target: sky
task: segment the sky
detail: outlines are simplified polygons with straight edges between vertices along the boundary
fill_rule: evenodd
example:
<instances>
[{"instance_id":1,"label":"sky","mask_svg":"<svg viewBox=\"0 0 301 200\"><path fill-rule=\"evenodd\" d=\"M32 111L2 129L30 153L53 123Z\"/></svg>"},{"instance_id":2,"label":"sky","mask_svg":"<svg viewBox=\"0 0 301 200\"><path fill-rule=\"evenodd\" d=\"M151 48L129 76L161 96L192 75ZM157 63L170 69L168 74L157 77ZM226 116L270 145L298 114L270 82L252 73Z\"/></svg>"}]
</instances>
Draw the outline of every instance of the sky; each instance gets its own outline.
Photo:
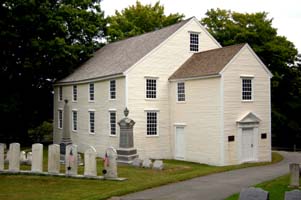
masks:
<instances>
[{"instance_id":1,"label":"sky","mask_svg":"<svg viewBox=\"0 0 301 200\"><path fill-rule=\"evenodd\" d=\"M273 18L273 27L278 29L278 35L285 36L289 41L293 42L297 49L301 54L301 0L232 0L160 0L160 4L165 6L165 14L176 13L184 14L186 19L187 18L194 16L200 20L201 18L205 17L206 11L212 8L218 8L244 13L249 13L260 12L264 11L269 13L268 16L269 18ZM135 5L136 0L102 0L101 5L102 10L104 10L106 16L110 15L114 15L115 11L116 10L120 11L125 8L131 5ZM150 4L154 5L158 0L139 0L143 4Z\"/></svg>"}]
</instances>

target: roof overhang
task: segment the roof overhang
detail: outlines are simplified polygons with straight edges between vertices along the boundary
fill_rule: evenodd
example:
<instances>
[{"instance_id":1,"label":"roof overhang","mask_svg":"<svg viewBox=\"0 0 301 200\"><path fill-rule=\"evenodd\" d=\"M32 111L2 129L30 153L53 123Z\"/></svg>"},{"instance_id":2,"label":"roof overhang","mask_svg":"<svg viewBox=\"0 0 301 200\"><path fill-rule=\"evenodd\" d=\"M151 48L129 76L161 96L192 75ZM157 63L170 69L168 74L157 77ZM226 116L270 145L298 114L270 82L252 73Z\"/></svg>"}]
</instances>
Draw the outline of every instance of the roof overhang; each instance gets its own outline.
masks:
<instances>
[{"instance_id":1,"label":"roof overhang","mask_svg":"<svg viewBox=\"0 0 301 200\"><path fill-rule=\"evenodd\" d=\"M247 124L256 123L256 124L260 123L261 119L255 114L252 112L248 112L250 113L245 114L243 117L236 121L239 124Z\"/></svg>"},{"instance_id":2,"label":"roof overhang","mask_svg":"<svg viewBox=\"0 0 301 200\"><path fill-rule=\"evenodd\" d=\"M200 76L194 77L183 78L173 79L169 79L170 82L177 82L181 81L196 80L205 79L214 78L218 78L222 76L219 74L213 74L211 75Z\"/></svg>"}]
</instances>

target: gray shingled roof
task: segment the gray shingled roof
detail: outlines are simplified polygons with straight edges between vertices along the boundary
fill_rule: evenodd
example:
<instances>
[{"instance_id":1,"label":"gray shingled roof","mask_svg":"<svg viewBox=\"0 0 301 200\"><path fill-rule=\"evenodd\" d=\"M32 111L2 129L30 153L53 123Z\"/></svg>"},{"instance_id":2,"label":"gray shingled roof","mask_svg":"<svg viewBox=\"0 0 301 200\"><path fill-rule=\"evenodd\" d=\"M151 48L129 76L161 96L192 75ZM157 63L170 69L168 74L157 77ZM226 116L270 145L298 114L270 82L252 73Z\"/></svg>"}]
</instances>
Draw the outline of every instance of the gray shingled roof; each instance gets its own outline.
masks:
<instances>
[{"instance_id":1,"label":"gray shingled roof","mask_svg":"<svg viewBox=\"0 0 301 200\"><path fill-rule=\"evenodd\" d=\"M109 44L100 49L94 53L93 57L79 67L71 74L65 78L56 83L67 83L87 80L104 77L108 76L121 74L128 69L146 55L152 50L160 44L181 27L188 22L191 18L178 23L161 29L159 30L147 33Z\"/></svg>"},{"instance_id":2,"label":"gray shingled roof","mask_svg":"<svg viewBox=\"0 0 301 200\"><path fill-rule=\"evenodd\" d=\"M181 67L170 76L169 80L176 79L181 79L198 77L214 75L218 75L221 71L231 60L239 51L245 44L237 44L239 45L226 46L228 47L219 48L198 53L193 54Z\"/></svg>"}]
</instances>

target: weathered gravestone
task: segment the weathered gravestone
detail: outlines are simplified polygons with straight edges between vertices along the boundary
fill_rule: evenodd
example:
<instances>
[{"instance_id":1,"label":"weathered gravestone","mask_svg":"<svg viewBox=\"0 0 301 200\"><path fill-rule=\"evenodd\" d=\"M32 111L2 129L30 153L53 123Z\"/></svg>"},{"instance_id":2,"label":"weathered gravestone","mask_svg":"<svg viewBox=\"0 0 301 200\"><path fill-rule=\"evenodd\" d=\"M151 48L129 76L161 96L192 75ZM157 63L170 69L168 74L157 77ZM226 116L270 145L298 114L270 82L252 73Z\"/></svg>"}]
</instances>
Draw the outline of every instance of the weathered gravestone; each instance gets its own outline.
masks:
<instances>
[{"instance_id":1,"label":"weathered gravestone","mask_svg":"<svg viewBox=\"0 0 301 200\"><path fill-rule=\"evenodd\" d=\"M3 143L0 143L0 171L3 170L4 170L4 157L5 147Z\"/></svg>"},{"instance_id":2,"label":"weathered gravestone","mask_svg":"<svg viewBox=\"0 0 301 200\"><path fill-rule=\"evenodd\" d=\"M26 164L27 163L26 152L25 151L21 151L20 156L20 163L22 164Z\"/></svg>"},{"instance_id":3,"label":"weathered gravestone","mask_svg":"<svg viewBox=\"0 0 301 200\"><path fill-rule=\"evenodd\" d=\"M43 170L43 145L38 143L32 145L32 160L31 171L34 172L41 173Z\"/></svg>"},{"instance_id":4,"label":"weathered gravestone","mask_svg":"<svg viewBox=\"0 0 301 200\"><path fill-rule=\"evenodd\" d=\"M68 145L66 146L65 163L65 167L66 175L77 175L78 173L78 160L77 162L78 156L77 145L71 144L73 145Z\"/></svg>"},{"instance_id":5,"label":"weathered gravestone","mask_svg":"<svg viewBox=\"0 0 301 200\"><path fill-rule=\"evenodd\" d=\"M149 159L144 159L142 165L142 167L147 168L151 168L152 166L152 161Z\"/></svg>"},{"instance_id":6,"label":"weathered gravestone","mask_svg":"<svg viewBox=\"0 0 301 200\"><path fill-rule=\"evenodd\" d=\"M57 144L53 144L48 146L48 173L51 174L59 174L60 168L60 146Z\"/></svg>"},{"instance_id":7,"label":"weathered gravestone","mask_svg":"<svg viewBox=\"0 0 301 200\"><path fill-rule=\"evenodd\" d=\"M90 147L89 149L85 151L84 156L84 161L85 165L84 170L84 176L90 177L94 177L97 176L97 172L96 157L96 151L94 147Z\"/></svg>"},{"instance_id":8,"label":"weathered gravestone","mask_svg":"<svg viewBox=\"0 0 301 200\"><path fill-rule=\"evenodd\" d=\"M291 191L285 192L285 200L301 200L301 191L299 190L295 190Z\"/></svg>"},{"instance_id":9,"label":"weathered gravestone","mask_svg":"<svg viewBox=\"0 0 301 200\"><path fill-rule=\"evenodd\" d=\"M111 147L106 150L106 152L104 166L104 177L108 179L111 179L118 178L117 167L117 154L116 150L112 147Z\"/></svg>"},{"instance_id":10,"label":"weathered gravestone","mask_svg":"<svg viewBox=\"0 0 301 200\"><path fill-rule=\"evenodd\" d=\"M159 170L163 170L164 166L164 165L162 160L155 160L153 164L153 169Z\"/></svg>"},{"instance_id":11,"label":"weathered gravestone","mask_svg":"<svg viewBox=\"0 0 301 200\"><path fill-rule=\"evenodd\" d=\"M27 164L30 165L32 164L32 152L27 152L27 157L26 155L27 159Z\"/></svg>"},{"instance_id":12,"label":"weathered gravestone","mask_svg":"<svg viewBox=\"0 0 301 200\"><path fill-rule=\"evenodd\" d=\"M290 187L299 187L299 164L295 163L291 163L289 166L290 172Z\"/></svg>"},{"instance_id":13,"label":"weathered gravestone","mask_svg":"<svg viewBox=\"0 0 301 200\"><path fill-rule=\"evenodd\" d=\"M263 190L259 188L255 188L251 187L252 188L243 189L240 193L239 200L269 200L269 194L268 192Z\"/></svg>"},{"instance_id":14,"label":"weathered gravestone","mask_svg":"<svg viewBox=\"0 0 301 200\"><path fill-rule=\"evenodd\" d=\"M143 166L142 165L142 160L138 158L135 158L132 163L132 166L139 167Z\"/></svg>"},{"instance_id":15,"label":"weathered gravestone","mask_svg":"<svg viewBox=\"0 0 301 200\"><path fill-rule=\"evenodd\" d=\"M67 152L65 152L67 146L72 144L70 133L71 132L70 127L70 109L68 103L68 99L65 99L64 102L65 102L63 112L63 123L62 132L62 136L60 144L60 159L63 164L66 160L65 155L67 155Z\"/></svg>"},{"instance_id":16,"label":"weathered gravestone","mask_svg":"<svg viewBox=\"0 0 301 200\"><path fill-rule=\"evenodd\" d=\"M14 172L19 172L20 170L20 144L18 143L11 143L9 147L9 171Z\"/></svg>"}]
</instances>

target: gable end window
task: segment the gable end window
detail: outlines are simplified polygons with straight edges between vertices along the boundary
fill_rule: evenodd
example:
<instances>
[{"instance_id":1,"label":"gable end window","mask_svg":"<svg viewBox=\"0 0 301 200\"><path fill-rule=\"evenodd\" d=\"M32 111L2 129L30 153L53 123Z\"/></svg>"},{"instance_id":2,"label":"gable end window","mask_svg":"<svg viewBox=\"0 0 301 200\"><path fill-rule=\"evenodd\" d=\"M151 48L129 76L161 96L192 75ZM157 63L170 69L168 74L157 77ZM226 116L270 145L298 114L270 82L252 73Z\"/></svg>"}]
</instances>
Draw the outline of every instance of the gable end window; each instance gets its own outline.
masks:
<instances>
[{"instance_id":1,"label":"gable end window","mask_svg":"<svg viewBox=\"0 0 301 200\"><path fill-rule=\"evenodd\" d=\"M60 108L58 111L58 128L61 129L63 128L63 112Z\"/></svg>"},{"instance_id":2,"label":"gable end window","mask_svg":"<svg viewBox=\"0 0 301 200\"><path fill-rule=\"evenodd\" d=\"M108 112L110 113L110 135L116 135L116 113L117 112L113 111Z\"/></svg>"},{"instance_id":3,"label":"gable end window","mask_svg":"<svg viewBox=\"0 0 301 200\"><path fill-rule=\"evenodd\" d=\"M92 134L96 133L95 132L95 112L93 111L89 111L89 132Z\"/></svg>"},{"instance_id":4,"label":"gable end window","mask_svg":"<svg viewBox=\"0 0 301 200\"><path fill-rule=\"evenodd\" d=\"M157 116L157 112L155 111L148 111L147 114L147 135L151 136L158 135L158 129Z\"/></svg>"},{"instance_id":5,"label":"gable end window","mask_svg":"<svg viewBox=\"0 0 301 200\"><path fill-rule=\"evenodd\" d=\"M252 78L242 78L242 100L245 101L251 101L253 100L252 87Z\"/></svg>"},{"instance_id":6,"label":"gable end window","mask_svg":"<svg viewBox=\"0 0 301 200\"><path fill-rule=\"evenodd\" d=\"M89 101L94 101L94 83L90 83L89 86Z\"/></svg>"},{"instance_id":7,"label":"gable end window","mask_svg":"<svg viewBox=\"0 0 301 200\"><path fill-rule=\"evenodd\" d=\"M146 79L146 98L149 99L155 99L157 97L156 88L157 84L157 80L155 79Z\"/></svg>"},{"instance_id":8,"label":"gable end window","mask_svg":"<svg viewBox=\"0 0 301 200\"><path fill-rule=\"evenodd\" d=\"M77 85L73 85L72 95L72 99L75 103L77 100Z\"/></svg>"},{"instance_id":9,"label":"gable end window","mask_svg":"<svg viewBox=\"0 0 301 200\"><path fill-rule=\"evenodd\" d=\"M198 52L199 50L199 34L197 33L190 33L190 51L194 52Z\"/></svg>"},{"instance_id":10,"label":"gable end window","mask_svg":"<svg viewBox=\"0 0 301 200\"><path fill-rule=\"evenodd\" d=\"M64 100L63 99L63 91L62 86L59 86L59 90L58 94L59 92L58 99L60 101Z\"/></svg>"},{"instance_id":11,"label":"gable end window","mask_svg":"<svg viewBox=\"0 0 301 200\"><path fill-rule=\"evenodd\" d=\"M73 131L77 131L77 122L78 114L76 110L73 110L72 113L72 129Z\"/></svg>"},{"instance_id":12,"label":"gable end window","mask_svg":"<svg viewBox=\"0 0 301 200\"><path fill-rule=\"evenodd\" d=\"M110 80L110 89L109 87L110 93L110 99L116 99L116 80Z\"/></svg>"},{"instance_id":13,"label":"gable end window","mask_svg":"<svg viewBox=\"0 0 301 200\"><path fill-rule=\"evenodd\" d=\"M184 82L181 82L177 83L177 101L180 102L184 102L185 100L185 84Z\"/></svg>"}]
</instances>

